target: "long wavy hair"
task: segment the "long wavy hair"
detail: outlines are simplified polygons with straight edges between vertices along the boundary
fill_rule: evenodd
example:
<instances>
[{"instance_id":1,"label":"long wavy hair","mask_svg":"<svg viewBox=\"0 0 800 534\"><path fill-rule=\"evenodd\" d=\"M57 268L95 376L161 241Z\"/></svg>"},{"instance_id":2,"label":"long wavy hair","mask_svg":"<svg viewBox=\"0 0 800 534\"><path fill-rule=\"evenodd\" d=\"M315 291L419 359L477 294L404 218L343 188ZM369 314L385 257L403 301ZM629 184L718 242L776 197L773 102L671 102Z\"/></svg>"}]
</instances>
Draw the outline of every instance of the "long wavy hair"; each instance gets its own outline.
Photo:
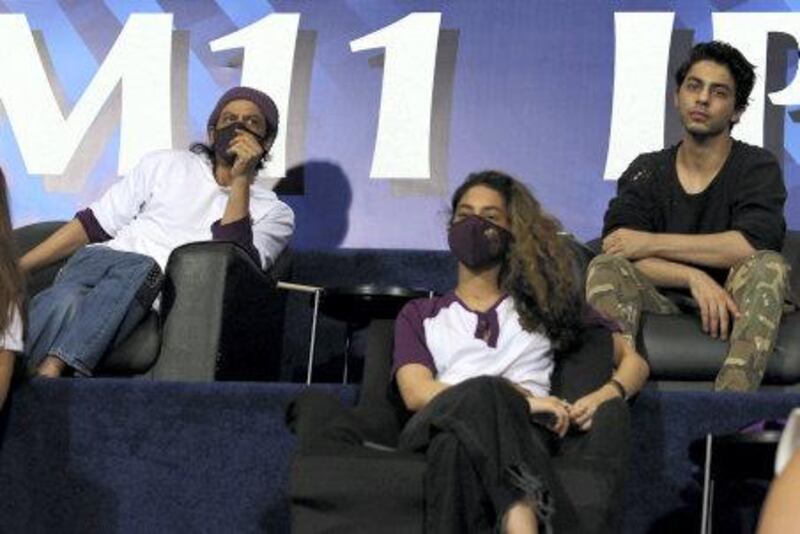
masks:
<instances>
[{"instance_id":1,"label":"long wavy hair","mask_svg":"<svg viewBox=\"0 0 800 534\"><path fill-rule=\"evenodd\" d=\"M464 194L473 187L481 185L496 191L504 198L510 223L510 231L513 237L502 263L499 284L512 297L522 326L528 332L538 331L547 335L557 350L565 350L575 346L580 338L582 309L582 301L578 282L575 277L573 255L564 241L557 235L562 226L557 219L543 211L540 204L524 185L510 176L498 171L485 171L469 175L466 180L453 194L451 205L451 221Z\"/></svg>"},{"instance_id":2,"label":"long wavy hair","mask_svg":"<svg viewBox=\"0 0 800 534\"><path fill-rule=\"evenodd\" d=\"M22 311L24 296L24 289L23 279L18 267L17 258L12 231L6 181L1 169L0 172L0 336L6 331L13 319L14 310Z\"/></svg>"}]
</instances>

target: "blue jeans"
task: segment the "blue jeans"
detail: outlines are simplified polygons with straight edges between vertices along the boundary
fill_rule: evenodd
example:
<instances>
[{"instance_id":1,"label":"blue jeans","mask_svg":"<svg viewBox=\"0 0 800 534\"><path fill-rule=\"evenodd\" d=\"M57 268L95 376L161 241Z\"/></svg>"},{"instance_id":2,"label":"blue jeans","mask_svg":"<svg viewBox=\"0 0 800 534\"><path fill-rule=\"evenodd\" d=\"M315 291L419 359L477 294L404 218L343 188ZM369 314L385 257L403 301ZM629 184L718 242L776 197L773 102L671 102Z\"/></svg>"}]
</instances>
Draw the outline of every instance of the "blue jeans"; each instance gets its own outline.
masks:
<instances>
[{"instance_id":1,"label":"blue jeans","mask_svg":"<svg viewBox=\"0 0 800 534\"><path fill-rule=\"evenodd\" d=\"M73 255L59 273L53 285L37 294L30 303L26 348L29 369L36 368L47 355L54 355L81 374L90 375L108 349L123 341L146 315L159 291L163 276L157 262L148 256L134 253L117 251L103 246L88 246Z\"/></svg>"}]
</instances>

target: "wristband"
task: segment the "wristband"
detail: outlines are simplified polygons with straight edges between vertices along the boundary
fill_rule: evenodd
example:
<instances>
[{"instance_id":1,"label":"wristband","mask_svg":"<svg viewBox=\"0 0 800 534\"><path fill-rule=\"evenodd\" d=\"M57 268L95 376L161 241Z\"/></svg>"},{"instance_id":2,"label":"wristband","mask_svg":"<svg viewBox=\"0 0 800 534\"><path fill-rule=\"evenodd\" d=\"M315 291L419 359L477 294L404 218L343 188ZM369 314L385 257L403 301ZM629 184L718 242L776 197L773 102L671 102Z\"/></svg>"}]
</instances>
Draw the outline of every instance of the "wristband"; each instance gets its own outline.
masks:
<instances>
[{"instance_id":1,"label":"wristband","mask_svg":"<svg viewBox=\"0 0 800 534\"><path fill-rule=\"evenodd\" d=\"M616 389L620 396L623 400L627 400L628 398L627 392L625 388L621 382L613 378L612 378L606 383L610 385L615 389Z\"/></svg>"}]
</instances>

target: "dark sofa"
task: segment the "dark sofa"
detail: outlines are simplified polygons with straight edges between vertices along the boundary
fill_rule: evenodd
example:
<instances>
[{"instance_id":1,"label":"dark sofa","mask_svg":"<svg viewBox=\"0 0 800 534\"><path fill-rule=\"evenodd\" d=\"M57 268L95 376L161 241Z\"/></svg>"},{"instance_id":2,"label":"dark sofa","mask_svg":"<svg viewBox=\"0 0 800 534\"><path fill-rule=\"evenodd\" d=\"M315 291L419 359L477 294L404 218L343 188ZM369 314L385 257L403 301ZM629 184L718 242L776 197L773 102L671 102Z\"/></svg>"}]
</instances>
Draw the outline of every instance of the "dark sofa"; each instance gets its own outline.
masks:
<instances>
[{"instance_id":1,"label":"dark sofa","mask_svg":"<svg viewBox=\"0 0 800 534\"><path fill-rule=\"evenodd\" d=\"M294 257L292 281L323 287L335 287L366 283L429 289L441 293L455 286L455 263L448 251L351 250L302 252ZM667 316L643 314L640 349L651 365L650 388L709 390L725 355L727 344L709 337L701 331L699 317L693 315ZM768 364L763 389L800 390L800 311L784 316L774 352ZM283 352L284 379L304 377L312 315L308 295L290 293L288 297ZM315 360L319 366L333 367L332 377L341 373L335 362L340 361L345 343L345 325L321 314L318 327L318 343ZM800 231L789 231L783 254L792 267L791 282L794 288L800 288ZM575 247L580 269L584 268L594 253L591 249ZM327 376L323 371L319 376Z\"/></svg>"},{"instance_id":2,"label":"dark sofa","mask_svg":"<svg viewBox=\"0 0 800 534\"><path fill-rule=\"evenodd\" d=\"M103 374L144 374L157 379L186 380L244 379L298 381L307 375L308 349L313 317L309 294L274 290L275 279L326 288L371 284L446 292L455 285L456 263L448 251L361 249L286 253L270 273L262 273L243 251L231 243L195 243L177 249L168 263L162 314L151 314L130 340L115 348L100 368ZM640 349L651 365L650 387L677 387L681 389L709 389L725 355L727 344L704 335L695 315L663 316L643 314ZM764 382L765 388L800 389L800 313L790 313L783 318L773 357L769 360ZM342 375L343 355L346 339L346 324L322 313L318 317L314 376L329 382ZM788 231L783 254L791 266L791 287L800 289L800 231ZM15 230L21 251L25 251L62 223L42 223ZM584 270L596 250L571 241L580 273ZM56 266L34 275L29 286L34 293L49 284L56 272ZM355 356L356 370L363 353L360 331L351 337L350 355Z\"/></svg>"},{"instance_id":3,"label":"dark sofa","mask_svg":"<svg viewBox=\"0 0 800 534\"><path fill-rule=\"evenodd\" d=\"M183 245L172 252L166 265L159 309L150 311L130 337L111 347L94 372L101 376L128 376L141 375L160 380L207 381L218 380L277 380L280 375L280 347L286 295L275 289L275 278L289 278L291 270L291 254L287 251L279 257L267 273L240 247L230 242L199 242ZM14 230L17 252L21 256L41 242L63 225L64 221L50 221L20 227ZM64 259L28 275L26 290L30 298L51 285L59 269L68 261Z\"/></svg>"}]
</instances>

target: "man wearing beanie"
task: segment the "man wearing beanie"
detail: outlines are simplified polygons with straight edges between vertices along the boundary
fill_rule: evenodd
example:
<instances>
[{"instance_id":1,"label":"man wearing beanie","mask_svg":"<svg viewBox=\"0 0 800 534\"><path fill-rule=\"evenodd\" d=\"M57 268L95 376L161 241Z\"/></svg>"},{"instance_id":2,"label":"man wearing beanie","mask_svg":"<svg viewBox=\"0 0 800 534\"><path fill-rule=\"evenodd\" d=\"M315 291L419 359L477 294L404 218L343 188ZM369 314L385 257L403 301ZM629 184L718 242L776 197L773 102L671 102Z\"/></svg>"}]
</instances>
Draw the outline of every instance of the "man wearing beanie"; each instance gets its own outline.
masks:
<instances>
[{"instance_id":1,"label":"man wearing beanie","mask_svg":"<svg viewBox=\"0 0 800 534\"><path fill-rule=\"evenodd\" d=\"M221 97L207 121L208 145L197 143L188 150L163 150L146 155L130 173L112 186L103 196L19 260L23 272L31 272L72 254L52 286L36 295L30 303L26 344L28 365L38 376L57 377L69 370L89 376L108 348L128 335L144 317L158 295L164 269L171 251L186 243L211 240L234 241L243 247L264 269L269 268L287 244L294 230L294 214L256 175L268 157L279 126L278 110L268 95L250 87L234 87Z\"/></svg>"}]
</instances>

